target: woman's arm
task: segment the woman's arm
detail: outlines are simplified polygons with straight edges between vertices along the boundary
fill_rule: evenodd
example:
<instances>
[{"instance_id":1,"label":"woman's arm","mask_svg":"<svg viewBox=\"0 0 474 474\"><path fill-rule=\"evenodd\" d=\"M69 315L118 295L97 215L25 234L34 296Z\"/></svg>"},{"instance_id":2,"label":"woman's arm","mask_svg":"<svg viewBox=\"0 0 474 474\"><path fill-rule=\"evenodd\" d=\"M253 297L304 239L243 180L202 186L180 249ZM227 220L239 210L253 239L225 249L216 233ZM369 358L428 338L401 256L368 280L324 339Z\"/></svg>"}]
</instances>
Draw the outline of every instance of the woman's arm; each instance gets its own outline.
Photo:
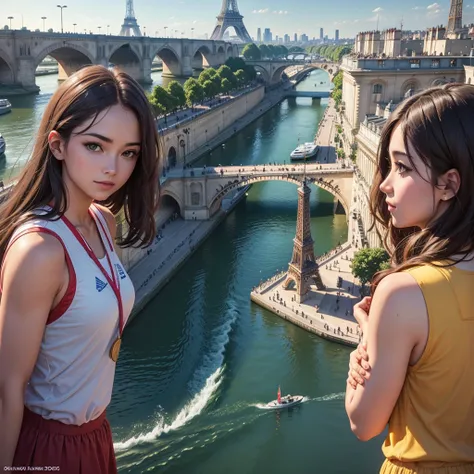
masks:
<instances>
[{"instance_id":1,"label":"woman's arm","mask_svg":"<svg viewBox=\"0 0 474 474\"><path fill-rule=\"evenodd\" d=\"M370 366L370 378L362 385L358 385L355 390L348 382L346 389L346 409L353 431L360 440L368 440L381 433L387 424L403 386L413 348L418 344L423 343L424 330L428 317L422 292L415 280L407 273L394 273L383 279L374 294L366 327L367 335L367 350Z\"/></svg>"},{"instance_id":2,"label":"woman's arm","mask_svg":"<svg viewBox=\"0 0 474 474\"><path fill-rule=\"evenodd\" d=\"M12 464L23 417L25 388L36 362L47 319L55 298L61 287L65 265L65 257L61 242L49 235L33 233L20 237L12 246L5 257L2 286L3 290L0 305L0 468L1 472Z\"/></svg>"}]
</instances>

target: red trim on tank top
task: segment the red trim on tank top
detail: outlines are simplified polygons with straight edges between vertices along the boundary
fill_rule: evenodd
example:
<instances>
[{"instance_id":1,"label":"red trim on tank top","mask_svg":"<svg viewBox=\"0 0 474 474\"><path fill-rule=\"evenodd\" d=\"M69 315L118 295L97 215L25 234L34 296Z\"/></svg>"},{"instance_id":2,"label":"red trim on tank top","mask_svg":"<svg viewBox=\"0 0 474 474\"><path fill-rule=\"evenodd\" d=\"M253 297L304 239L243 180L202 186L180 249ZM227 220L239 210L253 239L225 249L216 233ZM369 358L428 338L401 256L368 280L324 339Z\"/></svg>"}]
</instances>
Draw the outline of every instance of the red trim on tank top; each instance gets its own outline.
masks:
<instances>
[{"instance_id":1,"label":"red trim on tank top","mask_svg":"<svg viewBox=\"0 0 474 474\"><path fill-rule=\"evenodd\" d=\"M46 324L48 325L58 320L69 308L72 303L75 296L77 283L76 274L68 252L64 243L60 236L55 232L47 228L37 226L30 227L22 231L18 234L10 241L4 254L0 269L1 275L3 280L3 264L7 253L13 244L21 237L30 233L45 233L53 236L60 242L64 250L66 263L69 275L69 279L68 286L65 293L57 305L50 312ZM0 280L0 294L2 291L2 286Z\"/></svg>"}]
</instances>

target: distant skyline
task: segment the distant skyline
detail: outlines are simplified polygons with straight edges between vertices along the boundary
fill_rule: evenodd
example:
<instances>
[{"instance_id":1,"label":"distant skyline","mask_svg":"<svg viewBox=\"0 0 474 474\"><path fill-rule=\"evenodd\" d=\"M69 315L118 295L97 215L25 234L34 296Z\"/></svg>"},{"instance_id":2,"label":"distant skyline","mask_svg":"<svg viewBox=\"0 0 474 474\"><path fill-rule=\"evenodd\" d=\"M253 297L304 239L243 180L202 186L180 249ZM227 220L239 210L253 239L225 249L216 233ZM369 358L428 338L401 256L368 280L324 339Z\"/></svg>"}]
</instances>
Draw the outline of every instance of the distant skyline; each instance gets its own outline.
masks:
<instances>
[{"instance_id":1,"label":"distant skyline","mask_svg":"<svg viewBox=\"0 0 474 474\"><path fill-rule=\"evenodd\" d=\"M295 0L291 2L280 0L238 0L239 9L244 18L244 22L251 36L256 39L257 28L270 28L274 37L289 34L292 39L294 34L308 34L310 39L314 37L319 38L319 27L324 28L324 34L332 38L336 29L340 30L340 38L354 37L357 32L375 29L378 21L379 29L399 27L403 21L404 29L421 29L447 23L449 8L449 0L440 0L436 2L423 2L416 0L400 0L396 2L385 0L373 1L335 0L331 2L309 2L305 0ZM135 15L142 31L151 36L165 36L164 26L167 26L167 36L182 37L181 32L186 37L200 37L206 34L211 35L221 6L221 0L177 0L173 2L158 0L152 3L148 0L134 0ZM75 22L77 32L91 31L97 33L105 34L110 24L109 33L118 34L125 15L126 0L63 0L62 5L68 5L63 11L64 31L73 31ZM42 16L46 16L45 26L60 32L60 10L54 1L22 0L11 2L3 2L7 4L2 7L3 17L0 21L0 26L9 25L8 17L13 16L12 29L20 29L22 24L30 29L43 29ZM465 4L463 11L463 23L474 23L474 0L473 5Z\"/></svg>"}]
</instances>

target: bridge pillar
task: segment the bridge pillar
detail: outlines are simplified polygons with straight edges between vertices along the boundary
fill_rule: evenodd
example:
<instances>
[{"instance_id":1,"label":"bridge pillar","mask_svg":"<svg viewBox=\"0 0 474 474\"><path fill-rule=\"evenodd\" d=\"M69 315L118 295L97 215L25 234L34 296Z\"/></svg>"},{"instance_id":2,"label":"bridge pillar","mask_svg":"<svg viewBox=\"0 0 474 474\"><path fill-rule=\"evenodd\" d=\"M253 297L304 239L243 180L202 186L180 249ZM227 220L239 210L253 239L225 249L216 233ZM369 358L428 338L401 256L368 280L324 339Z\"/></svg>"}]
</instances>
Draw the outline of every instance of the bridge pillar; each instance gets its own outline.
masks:
<instances>
[{"instance_id":1,"label":"bridge pillar","mask_svg":"<svg viewBox=\"0 0 474 474\"><path fill-rule=\"evenodd\" d=\"M334 214L343 215L345 215L346 214L343 206L337 197L335 197L334 200Z\"/></svg>"},{"instance_id":2,"label":"bridge pillar","mask_svg":"<svg viewBox=\"0 0 474 474\"><path fill-rule=\"evenodd\" d=\"M190 55L186 55L182 57L181 66L182 70L181 71L181 76L186 77L191 77L193 74L193 69L192 65L193 59Z\"/></svg>"},{"instance_id":3,"label":"bridge pillar","mask_svg":"<svg viewBox=\"0 0 474 474\"><path fill-rule=\"evenodd\" d=\"M39 88L36 84L36 79L35 74L36 68L36 64L34 59L30 57L26 57L22 58L17 58L16 62L17 66L17 70L15 75L17 79L15 82L25 88L32 90L39 90Z\"/></svg>"}]
</instances>

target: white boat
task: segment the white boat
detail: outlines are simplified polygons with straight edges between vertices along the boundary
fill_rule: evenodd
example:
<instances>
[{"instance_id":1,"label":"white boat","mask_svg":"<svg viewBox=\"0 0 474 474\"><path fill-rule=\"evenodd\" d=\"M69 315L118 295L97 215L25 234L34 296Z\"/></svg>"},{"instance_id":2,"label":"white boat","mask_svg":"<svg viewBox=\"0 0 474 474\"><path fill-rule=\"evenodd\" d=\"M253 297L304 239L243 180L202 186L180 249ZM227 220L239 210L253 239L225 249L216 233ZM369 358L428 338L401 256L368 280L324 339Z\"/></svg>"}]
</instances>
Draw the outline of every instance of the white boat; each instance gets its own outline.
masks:
<instances>
[{"instance_id":1,"label":"white boat","mask_svg":"<svg viewBox=\"0 0 474 474\"><path fill-rule=\"evenodd\" d=\"M287 395L280 398L280 401L274 400L266 404L264 408L271 409L282 409L291 407L301 403L304 397L300 395Z\"/></svg>"},{"instance_id":2,"label":"white boat","mask_svg":"<svg viewBox=\"0 0 474 474\"><path fill-rule=\"evenodd\" d=\"M6 144L5 140L0 133L0 156L4 154L6 146Z\"/></svg>"},{"instance_id":3,"label":"white boat","mask_svg":"<svg viewBox=\"0 0 474 474\"><path fill-rule=\"evenodd\" d=\"M6 99L0 99L0 115L7 114L5 113L11 112L11 107L12 109L11 103Z\"/></svg>"},{"instance_id":4,"label":"white boat","mask_svg":"<svg viewBox=\"0 0 474 474\"><path fill-rule=\"evenodd\" d=\"M316 155L319 149L319 148L316 144L311 142L307 142L302 145L299 145L290 155L291 160L302 160L306 158L310 158Z\"/></svg>"}]
</instances>

